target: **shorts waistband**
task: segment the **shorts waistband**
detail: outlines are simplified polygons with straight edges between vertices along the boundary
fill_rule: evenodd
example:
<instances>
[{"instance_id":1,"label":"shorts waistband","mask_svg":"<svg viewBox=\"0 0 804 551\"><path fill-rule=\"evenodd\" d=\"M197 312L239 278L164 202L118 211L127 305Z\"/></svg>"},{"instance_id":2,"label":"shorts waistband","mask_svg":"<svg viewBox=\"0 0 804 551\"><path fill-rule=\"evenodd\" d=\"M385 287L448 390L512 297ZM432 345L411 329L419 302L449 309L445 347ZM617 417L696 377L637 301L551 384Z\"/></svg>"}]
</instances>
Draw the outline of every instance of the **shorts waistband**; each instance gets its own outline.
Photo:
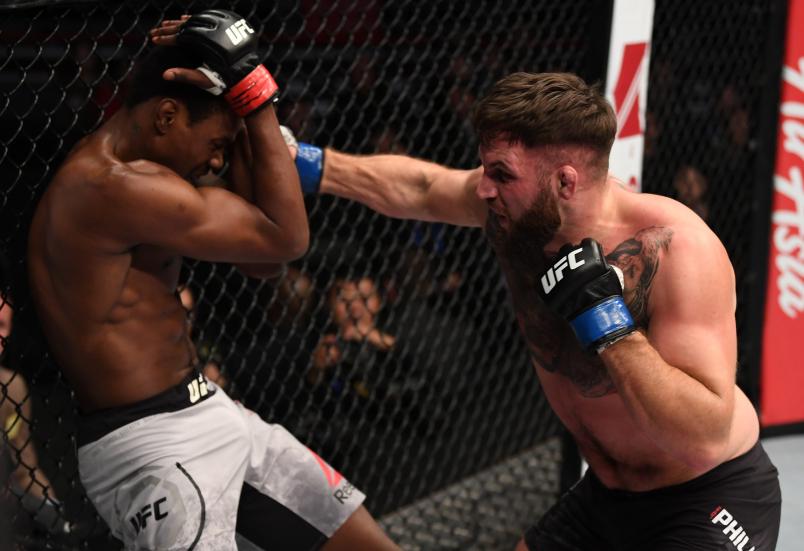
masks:
<instances>
[{"instance_id":1,"label":"shorts waistband","mask_svg":"<svg viewBox=\"0 0 804 551\"><path fill-rule=\"evenodd\" d=\"M203 374L194 369L178 384L158 394L133 404L94 411L92 413L79 415L77 425L77 443L78 447L88 444L97 440L119 428L142 418L161 413L178 411L198 404L213 396L216 391Z\"/></svg>"},{"instance_id":2,"label":"shorts waistband","mask_svg":"<svg viewBox=\"0 0 804 551\"><path fill-rule=\"evenodd\" d=\"M667 496L686 493L715 485L728 478L751 472L755 473L762 469L774 470L774 468L759 440L750 449L743 454L722 463L697 477L678 484L645 491L633 491L607 488L590 470L588 472L594 485L606 492L614 498L627 499Z\"/></svg>"}]
</instances>

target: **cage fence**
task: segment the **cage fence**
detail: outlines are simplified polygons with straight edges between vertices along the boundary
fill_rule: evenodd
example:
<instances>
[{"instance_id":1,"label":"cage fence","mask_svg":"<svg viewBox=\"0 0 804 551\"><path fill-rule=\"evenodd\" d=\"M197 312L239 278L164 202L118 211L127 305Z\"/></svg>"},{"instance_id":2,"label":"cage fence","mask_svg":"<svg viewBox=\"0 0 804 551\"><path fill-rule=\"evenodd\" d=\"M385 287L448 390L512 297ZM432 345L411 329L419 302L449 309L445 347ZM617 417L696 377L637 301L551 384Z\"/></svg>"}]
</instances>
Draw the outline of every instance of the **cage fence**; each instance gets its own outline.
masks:
<instances>
[{"instance_id":1,"label":"cage fence","mask_svg":"<svg viewBox=\"0 0 804 551\"><path fill-rule=\"evenodd\" d=\"M561 454L555 437L562 431L537 382L511 312L500 272L480 230L385 218L357 204L323 195L306 197L311 231L310 252L273 280L247 279L229 265L185 260L182 281L192 298L193 335L201 361L222 373L228 392L269 421L282 424L367 493L367 507L406 549L511 549L520 535L558 496ZM112 549L117 545L87 499L79 481L74 449L76 408L68 384L48 354L33 311L24 269L27 228L37 201L72 144L107 120L120 106L133 64L148 49L147 32L161 20L223 4L219 2L49 2L0 3L0 189L3 303L13 314L13 331L1 336L0 406L3 422L2 520L24 549ZM258 28L262 55L282 89L278 118L302 140L354 153L404 153L461 168L477 166L477 146L468 121L472 105L498 78L515 71L571 71L595 81L605 73L601 32L608 34L608 2L543 0L516 2L430 0L284 0L226 3ZM700 211L725 243L735 263L739 293L746 293L748 257L742 247L749 226L756 130L754 117L761 97L763 33L767 9L760 0L698 2L658 0L656 6L647 118L644 190L675 196ZM363 306L378 331L394 340L392 347L347 339L335 313L354 295L364 296ZM44 487L61 505L46 508Z\"/></svg>"}]
</instances>

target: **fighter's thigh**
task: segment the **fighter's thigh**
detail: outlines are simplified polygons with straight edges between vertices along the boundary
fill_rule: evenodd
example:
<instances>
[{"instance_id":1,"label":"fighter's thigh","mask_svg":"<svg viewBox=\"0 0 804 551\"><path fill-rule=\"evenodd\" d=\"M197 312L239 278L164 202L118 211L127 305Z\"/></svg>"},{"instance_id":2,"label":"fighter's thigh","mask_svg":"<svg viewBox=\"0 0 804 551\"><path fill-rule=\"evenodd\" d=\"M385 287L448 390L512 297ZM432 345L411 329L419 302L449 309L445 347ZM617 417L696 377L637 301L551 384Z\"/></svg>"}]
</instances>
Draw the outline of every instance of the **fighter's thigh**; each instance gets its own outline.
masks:
<instances>
[{"instance_id":1,"label":"fighter's thigh","mask_svg":"<svg viewBox=\"0 0 804 551\"><path fill-rule=\"evenodd\" d=\"M301 443L281 426L266 423L246 410L251 428L251 451L249 464L245 476L245 483L298 516L329 538L340 528L365 499L365 495L315 453Z\"/></svg>"},{"instance_id":2,"label":"fighter's thigh","mask_svg":"<svg viewBox=\"0 0 804 551\"><path fill-rule=\"evenodd\" d=\"M239 538L260 549L279 549L291 551L307 551L319 549L327 539L324 534L304 518L298 515L270 496L261 493L246 482L242 488L237 516L236 532Z\"/></svg>"},{"instance_id":3,"label":"fighter's thigh","mask_svg":"<svg viewBox=\"0 0 804 551\"><path fill-rule=\"evenodd\" d=\"M144 467L118 485L114 492L111 503L97 504L99 512L110 526L114 535L122 540L127 549L158 549L162 550L197 549L234 549L234 519L237 502L236 494L227 501L226 497L205 492L191 469L177 461ZM226 511L228 501L230 510Z\"/></svg>"},{"instance_id":4,"label":"fighter's thigh","mask_svg":"<svg viewBox=\"0 0 804 551\"><path fill-rule=\"evenodd\" d=\"M612 548L606 543L598 527L601 521L593 507L587 481L583 480L560 498L558 502L545 513L538 523L526 531L516 551L524 544L523 550L532 551L607 551Z\"/></svg>"}]
</instances>

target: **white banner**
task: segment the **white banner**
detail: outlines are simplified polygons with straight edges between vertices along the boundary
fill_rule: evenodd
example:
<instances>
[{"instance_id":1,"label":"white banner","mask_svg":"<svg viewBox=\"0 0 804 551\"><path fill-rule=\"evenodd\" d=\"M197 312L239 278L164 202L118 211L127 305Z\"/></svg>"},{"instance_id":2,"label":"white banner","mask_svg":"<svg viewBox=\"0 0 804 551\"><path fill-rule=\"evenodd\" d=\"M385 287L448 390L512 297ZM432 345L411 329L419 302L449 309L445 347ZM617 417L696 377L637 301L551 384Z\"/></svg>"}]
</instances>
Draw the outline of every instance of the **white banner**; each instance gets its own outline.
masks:
<instances>
[{"instance_id":1,"label":"white banner","mask_svg":"<svg viewBox=\"0 0 804 551\"><path fill-rule=\"evenodd\" d=\"M645 111L647 97L650 44L653 24L654 0L614 0L606 89L606 97L614 107L618 122L618 130L610 159L610 171L635 191L641 191L642 164L644 145Z\"/></svg>"}]
</instances>

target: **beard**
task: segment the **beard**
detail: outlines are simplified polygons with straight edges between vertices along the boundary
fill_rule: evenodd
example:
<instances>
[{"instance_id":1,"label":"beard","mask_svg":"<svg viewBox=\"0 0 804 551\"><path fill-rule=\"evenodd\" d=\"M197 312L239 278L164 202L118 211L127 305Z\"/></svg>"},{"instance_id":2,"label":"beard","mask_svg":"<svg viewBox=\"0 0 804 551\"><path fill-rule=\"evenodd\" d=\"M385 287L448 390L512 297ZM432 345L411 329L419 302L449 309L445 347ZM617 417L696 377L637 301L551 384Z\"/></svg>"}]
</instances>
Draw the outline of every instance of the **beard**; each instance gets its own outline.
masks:
<instances>
[{"instance_id":1,"label":"beard","mask_svg":"<svg viewBox=\"0 0 804 551\"><path fill-rule=\"evenodd\" d=\"M527 273L540 273L547 267L548 259L544 251L545 246L552 240L560 226L561 220L557 201L545 183L529 209L516 221L510 220L510 226L507 230L501 227L497 216L493 211L489 211L485 230L488 238L497 255L505 262Z\"/></svg>"}]
</instances>

